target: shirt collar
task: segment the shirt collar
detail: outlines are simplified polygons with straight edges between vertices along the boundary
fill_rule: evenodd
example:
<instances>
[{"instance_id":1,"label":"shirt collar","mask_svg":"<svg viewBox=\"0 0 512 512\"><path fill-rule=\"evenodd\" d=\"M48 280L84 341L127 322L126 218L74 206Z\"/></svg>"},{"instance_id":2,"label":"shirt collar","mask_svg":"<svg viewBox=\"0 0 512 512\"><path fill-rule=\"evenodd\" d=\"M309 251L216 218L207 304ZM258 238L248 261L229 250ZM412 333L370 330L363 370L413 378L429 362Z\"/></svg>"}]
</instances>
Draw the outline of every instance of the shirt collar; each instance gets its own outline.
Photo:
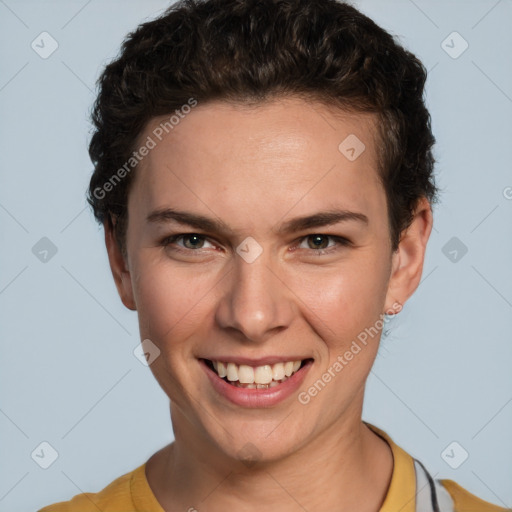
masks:
<instances>
[{"instance_id":1,"label":"shirt collar","mask_svg":"<svg viewBox=\"0 0 512 512\"><path fill-rule=\"evenodd\" d=\"M412 457L400 447L394 443L390 436L378 428L366 422L363 422L373 431L387 442L391 449L393 457L393 469L392 476L385 499L379 512L415 512L416 508L416 475L414 467L414 461Z\"/></svg>"}]
</instances>

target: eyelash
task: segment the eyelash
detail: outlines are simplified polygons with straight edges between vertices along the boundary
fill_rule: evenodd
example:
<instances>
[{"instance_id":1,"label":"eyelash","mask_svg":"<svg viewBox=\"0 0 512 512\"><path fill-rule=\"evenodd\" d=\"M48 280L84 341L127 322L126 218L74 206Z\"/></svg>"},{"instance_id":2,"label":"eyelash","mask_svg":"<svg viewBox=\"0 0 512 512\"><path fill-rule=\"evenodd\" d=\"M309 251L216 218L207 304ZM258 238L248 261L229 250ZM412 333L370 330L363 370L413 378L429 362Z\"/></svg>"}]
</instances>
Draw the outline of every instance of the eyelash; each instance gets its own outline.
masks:
<instances>
[{"instance_id":1,"label":"eyelash","mask_svg":"<svg viewBox=\"0 0 512 512\"><path fill-rule=\"evenodd\" d=\"M319 236L331 239L337 242L338 246L346 247L353 244L347 239L342 237L317 233L312 233L314 234L306 235L299 239L299 245L305 240L310 237ZM195 236L205 240L209 240L207 236L196 233L184 233L182 234L172 235L165 238L161 243L162 246L166 247L180 239L190 236ZM320 250L311 249L311 252L316 256L321 256L333 253L340 249L338 247L331 247L327 249L318 249ZM195 249L180 248L176 246L172 249L181 253L187 253L200 252L202 249L193 250Z\"/></svg>"}]
</instances>

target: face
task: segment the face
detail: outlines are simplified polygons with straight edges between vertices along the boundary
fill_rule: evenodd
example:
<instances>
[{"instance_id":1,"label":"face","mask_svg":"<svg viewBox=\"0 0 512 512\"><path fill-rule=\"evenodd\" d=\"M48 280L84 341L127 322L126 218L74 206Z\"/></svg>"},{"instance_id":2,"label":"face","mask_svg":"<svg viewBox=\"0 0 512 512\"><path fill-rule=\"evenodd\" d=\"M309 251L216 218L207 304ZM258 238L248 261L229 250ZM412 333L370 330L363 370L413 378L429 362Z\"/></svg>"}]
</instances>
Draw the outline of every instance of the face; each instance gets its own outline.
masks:
<instances>
[{"instance_id":1,"label":"face","mask_svg":"<svg viewBox=\"0 0 512 512\"><path fill-rule=\"evenodd\" d=\"M384 312L390 312L407 299L418 282L428 230L428 217L411 236L415 239L392 254L384 190L378 178L373 117L335 113L321 105L288 98L251 108L220 102L198 105L160 141L153 135L164 118L153 119L139 139L153 138L157 144L138 165L128 200L127 259L122 264L111 238L107 244L112 267L123 302L138 312L141 340L148 339L161 351L149 367L171 401L174 431L235 459L247 457L252 449L259 459L275 460L312 444L341 425L360 421L365 382L376 355ZM338 147L350 135L352 144Z\"/></svg>"}]
</instances>

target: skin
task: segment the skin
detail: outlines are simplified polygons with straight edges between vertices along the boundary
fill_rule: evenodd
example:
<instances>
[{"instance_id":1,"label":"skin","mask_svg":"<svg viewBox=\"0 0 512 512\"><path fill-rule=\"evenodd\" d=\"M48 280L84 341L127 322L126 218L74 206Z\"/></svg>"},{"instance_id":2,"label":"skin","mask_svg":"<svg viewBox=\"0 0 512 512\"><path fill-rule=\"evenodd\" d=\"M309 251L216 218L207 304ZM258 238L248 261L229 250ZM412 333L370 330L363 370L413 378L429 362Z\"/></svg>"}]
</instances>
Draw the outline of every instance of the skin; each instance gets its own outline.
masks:
<instances>
[{"instance_id":1,"label":"skin","mask_svg":"<svg viewBox=\"0 0 512 512\"><path fill-rule=\"evenodd\" d=\"M315 359L299 391L308 390L366 328L373 326L382 314L407 301L420 282L427 241L432 227L432 212L427 199L419 200L411 226L403 232L398 250L391 251L385 192L378 178L374 118L368 114L350 114L290 96L252 108L217 101L196 106L138 165L128 200L127 255L124 259L106 222L105 239L111 268L121 299L127 308L138 311L141 339L150 339L162 352L149 367L170 401L175 441L152 456L146 467L148 482L165 511L184 510L297 510L377 512L385 497L393 471L393 458L388 444L361 421L365 384L378 350L380 331L306 406L298 401L296 392L274 407L252 409L236 406L215 392L197 358L224 354L254 358L278 355L309 357ZM352 220L282 235L275 231L285 220L335 207L365 214L369 223ZM233 230L229 235L213 233L174 222L164 224L148 223L146 217L156 209L172 207L223 220ZM337 148L349 134L355 134L367 147L355 161L349 161ZM250 235L264 250L256 260L248 264L235 250ZM182 238L165 247L161 242L166 236L190 233L204 236L198 240ZM257 461L249 466L241 460L251 442ZM152 119L140 137L143 142L164 118ZM313 238L321 233L320 247L333 252L319 256ZM348 238L350 245L341 245L330 236Z\"/></svg>"}]
</instances>

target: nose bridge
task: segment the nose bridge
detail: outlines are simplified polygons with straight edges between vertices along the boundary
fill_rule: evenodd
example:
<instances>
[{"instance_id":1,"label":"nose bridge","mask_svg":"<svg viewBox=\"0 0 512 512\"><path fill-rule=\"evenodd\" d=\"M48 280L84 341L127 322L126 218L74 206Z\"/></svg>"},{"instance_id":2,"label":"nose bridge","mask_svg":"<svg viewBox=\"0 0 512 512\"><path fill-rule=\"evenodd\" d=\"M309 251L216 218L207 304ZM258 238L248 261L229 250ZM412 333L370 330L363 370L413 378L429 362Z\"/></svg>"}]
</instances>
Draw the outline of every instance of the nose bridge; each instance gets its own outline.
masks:
<instances>
[{"instance_id":1,"label":"nose bridge","mask_svg":"<svg viewBox=\"0 0 512 512\"><path fill-rule=\"evenodd\" d=\"M233 264L234 268L228 285L217 312L217 322L224 328L235 329L243 334L243 338L255 342L261 342L290 323L292 309L286 287L280 278L278 264L269 249L264 250L252 240L245 240L237 249Z\"/></svg>"}]
</instances>

